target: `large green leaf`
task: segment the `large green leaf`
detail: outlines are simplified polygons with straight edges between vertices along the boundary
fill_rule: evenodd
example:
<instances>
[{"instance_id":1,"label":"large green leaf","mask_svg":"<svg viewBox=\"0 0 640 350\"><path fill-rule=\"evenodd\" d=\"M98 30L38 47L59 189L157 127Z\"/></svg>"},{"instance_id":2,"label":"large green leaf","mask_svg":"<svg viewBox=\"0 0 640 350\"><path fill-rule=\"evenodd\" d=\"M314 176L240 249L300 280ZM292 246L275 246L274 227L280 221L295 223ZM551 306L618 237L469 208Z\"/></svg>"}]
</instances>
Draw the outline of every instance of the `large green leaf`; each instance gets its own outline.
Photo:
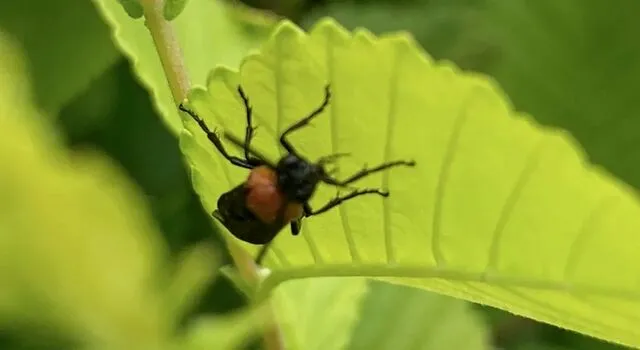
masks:
<instances>
[{"instance_id":1,"label":"large green leaf","mask_svg":"<svg viewBox=\"0 0 640 350\"><path fill-rule=\"evenodd\" d=\"M263 36L259 35L248 36L242 33L241 28L228 16L226 7L217 0L190 0L180 15L170 23L177 33L177 43L160 43L156 45L180 45L169 50L181 49L184 60L184 67L192 83L199 84L203 83L207 73L218 63L235 67L243 56L260 42ZM92 0L113 30L116 44L132 63L135 70L144 86L150 91L159 112L172 132L178 133L182 126L169 86L150 33L142 18L135 20L129 17L121 5L114 0Z\"/></svg>"},{"instance_id":2,"label":"large green leaf","mask_svg":"<svg viewBox=\"0 0 640 350\"><path fill-rule=\"evenodd\" d=\"M358 170L365 164L373 165L389 159L416 159L417 167L397 169L359 181L361 187L387 187L392 195L386 200L372 197L345 203L339 209L305 221L302 234L296 238L285 232L278 236L264 264L272 270L262 287L265 293L283 280L313 276L368 276L418 287L502 308L522 315L625 344L640 345L640 321L634 315L640 312L638 279L632 267L639 262L640 241L634 238L640 227L640 207L634 193L628 187L587 162L581 150L565 132L538 126L529 116L514 112L503 93L486 77L462 72L451 64L434 62L403 34L377 38L361 30L352 35L328 20L306 35L289 23L282 24L260 53L244 60L239 73L223 68L215 69L204 89L196 89L189 95L190 104L210 125L243 135L245 116L236 88L240 81L252 102L259 130L254 145L272 158L282 153L276 141L277 133L321 104L324 85L330 81L334 97L328 109L310 127L291 136L301 152L313 159L331 153L349 151L353 156L340 160L340 177ZM225 163L194 122L187 120L187 129L181 134L181 146L192 167L194 184L209 212L214 209L218 196L244 180L248 172ZM311 203L316 207L335 195L335 189L321 187ZM259 248L245 245L253 253Z\"/></svg>"},{"instance_id":3,"label":"large green leaf","mask_svg":"<svg viewBox=\"0 0 640 350\"><path fill-rule=\"evenodd\" d=\"M68 154L54 130L31 101L30 81L26 75L23 57L0 31L0 71L8 73L0 75L0 167L0 302L0 327L4 336L11 331L28 333L31 341L49 330L74 343L74 348L99 349L233 349L257 329L262 320L259 308L252 312L234 315L231 320L213 319L218 327L227 331L200 341L201 325L213 321L209 316L187 329L186 339L175 339L175 329L193 300L197 298L215 270L216 264L211 248L201 245L186 254L176 267L168 263L164 243L147 210L142 197L122 172L103 156L92 152ZM166 272L175 268L174 274Z\"/></svg>"},{"instance_id":4,"label":"large green leaf","mask_svg":"<svg viewBox=\"0 0 640 350\"><path fill-rule=\"evenodd\" d=\"M411 350L480 350L491 349L488 330L476 310L472 309L469 303L460 300L431 293L418 289L375 281L371 281L368 295L362 300L360 321L355 328L348 350L402 349Z\"/></svg>"}]
</instances>

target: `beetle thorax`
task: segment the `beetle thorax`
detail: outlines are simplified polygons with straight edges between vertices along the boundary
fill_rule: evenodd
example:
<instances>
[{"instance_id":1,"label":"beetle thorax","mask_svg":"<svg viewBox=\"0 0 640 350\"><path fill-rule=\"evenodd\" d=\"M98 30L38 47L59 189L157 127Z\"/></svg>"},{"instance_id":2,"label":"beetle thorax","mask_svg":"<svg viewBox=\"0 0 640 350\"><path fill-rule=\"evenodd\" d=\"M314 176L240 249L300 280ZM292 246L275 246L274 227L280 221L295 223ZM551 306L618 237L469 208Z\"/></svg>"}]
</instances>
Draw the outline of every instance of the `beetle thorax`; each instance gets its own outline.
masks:
<instances>
[{"instance_id":1,"label":"beetle thorax","mask_svg":"<svg viewBox=\"0 0 640 350\"><path fill-rule=\"evenodd\" d=\"M315 191L321 175L322 171L320 167L301 158L295 155L289 154L281 159L277 164L278 184L279 189L283 192L288 199L302 203L308 201Z\"/></svg>"}]
</instances>

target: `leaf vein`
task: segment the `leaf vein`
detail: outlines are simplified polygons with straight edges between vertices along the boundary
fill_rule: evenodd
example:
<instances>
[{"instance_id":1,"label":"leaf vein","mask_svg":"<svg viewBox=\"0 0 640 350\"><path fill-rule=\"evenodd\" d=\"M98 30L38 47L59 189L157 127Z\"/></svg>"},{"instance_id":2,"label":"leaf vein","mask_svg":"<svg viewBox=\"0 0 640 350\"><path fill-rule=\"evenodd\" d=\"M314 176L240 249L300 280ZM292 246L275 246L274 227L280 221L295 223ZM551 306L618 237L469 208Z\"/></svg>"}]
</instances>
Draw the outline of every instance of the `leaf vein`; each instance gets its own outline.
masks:
<instances>
[{"instance_id":1,"label":"leaf vein","mask_svg":"<svg viewBox=\"0 0 640 350\"><path fill-rule=\"evenodd\" d=\"M393 61L393 67L390 74L389 91L389 109L387 115L387 121L385 146L383 158L383 162L388 162L391 158L393 135L395 123L393 121L396 112L396 108L398 97L398 83L402 59L406 51L400 51L403 47L397 44L395 46ZM383 206L383 228L385 240L385 246L387 261L389 263L396 263L395 253L393 249L393 240L391 226L391 215L388 200L384 199L382 204ZM383 190L388 190L389 186L389 172L385 171L382 175L382 186Z\"/></svg>"},{"instance_id":2,"label":"leaf vein","mask_svg":"<svg viewBox=\"0 0 640 350\"><path fill-rule=\"evenodd\" d=\"M361 262L361 258L356 246L351 227L348 218L346 205L338 205L338 211L350 256L353 262ZM338 153L338 142L337 138L338 132L337 130L339 117L335 102L328 106L330 115L330 127L331 151L333 154ZM330 78L330 83L334 83L335 74L333 46L330 39L332 34L328 34L329 38L326 42L326 54L328 74ZM334 101L337 94L333 94Z\"/></svg>"},{"instance_id":3,"label":"leaf vein","mask_svg":"<svg viewBox=\"0 0 640 350\"><path fill-rule=\"evenodd\" d=\"M445 190L449 179L452 166L459 143L459 139L464 125L469 115L467 108L470 102L470 98L468 95L466 100L462 105L461 112L456 116L447 147L438 178L438 182L436 190L432 226L432 253L437 265L442 267L446 262L441 245L442 225L441 221L442 219L443 203L445 194Z\"/></svg>"},{"instance_id":4,"label":"leaf vein","mask_svg":"<svg viewBox=\"0 0 640 350\"><path fill-rule=\"evenodd\" d=\"M283 88L282 84L283 66L282 68L283 63L281 41L276 41L276 60L275 75L274 80L276 87L275 91L276 103L276 137L279 137L282 131L282 124L284 116L283 107ZM284 149L278 145L281 157L284 153Z\"/></svg>"},{"instance_id":5,"label":"leaf vein","mask_svg":"<svg viewBox=\"0 0 640 350\"><path fill-rule=\"evenodd\" d=\"M401 277L410 278L420 278L441 279L451 281L478 282L501 287L516 287L559 292L569 292L577 294L608 297L635 302L640 302L640 290L628 288L624 289L590 283L563 283L559 281L541 278L497 275L488 275L482 272L468 271L440 266L405 265L371 264L365 264L355 265L349 264L329 264L300 267L293 266L285 271L275 271L269 276L270 281L263 286L267 288L272 288L276 285L286 280L313 277L348 277L393 278Z\"/></svg>"},{"instance_id":6,"label":"leaf vein","mask_svg":"<svg viewBox=\"0 0 640 350\"><path fill-rule=\"evenodd\" d=\"M502 239L505 229L513 211L516 207L523 190L527 184L539 162L540 153L544 144L544 138L542 138L528 155L526 162L508 196L497 221L493 231L491 245L489 249L489 257L484 273L489 273L495 269L498 263Z\"/></svg>"},{"instance_id":7,"label":"leaf vein","mask_svg":"<svg viewBox=\"0 0 640 350\"><path fill-rule=\"evenodd\" d=\"M617 198L610 196L601 198L591 211L585 218L569 249L563 275L563 280L568 281L572 279L580 257L584 251L586 242L590 236L590 233L595 232L594 230L589 230L601 215L616 205L612 201Z\"/></svg>"},{"instance_id":8,"label":"leaf vein","mask_svg":"<svg viewBox=\"0 0 640 350\"><path fill-rule=\"evenodd\" d=\"M307 244L313 258L315 264L322 263L323 263L323 259L319 252L319 251L316 244L312 237L313 236L308 227L307 226L305 231L300 233L304 238Z\"/></svg>"}]
</instances>

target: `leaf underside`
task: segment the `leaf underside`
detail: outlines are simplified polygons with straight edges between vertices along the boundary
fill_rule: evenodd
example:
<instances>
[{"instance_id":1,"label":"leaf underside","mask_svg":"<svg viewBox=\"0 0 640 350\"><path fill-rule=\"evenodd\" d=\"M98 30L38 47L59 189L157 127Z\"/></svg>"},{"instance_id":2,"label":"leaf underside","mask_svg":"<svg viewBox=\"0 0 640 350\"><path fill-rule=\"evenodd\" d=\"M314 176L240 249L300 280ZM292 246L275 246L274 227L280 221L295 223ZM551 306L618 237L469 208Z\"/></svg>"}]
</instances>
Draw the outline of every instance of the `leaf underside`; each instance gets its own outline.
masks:
<instances>
[{"instance_id":1,"label":"leaf underside","mask_svg":"<svg viewBox=\"0 0 640 350\"><path fill-rule=\"evenodd\" d=\"M640 208L633 192L624 184L588 163L579 147L564 131L538 126L529 116L514 112L503 92L487 77L465 72L447 62L435 62L406 35L398 33L377 37L362 29L350 34L333 21L324 19L307 34L288 22L283 22L260 52L246 58L238 73L220 66L211 73L205 88L191 90L188 103L212 127L227 130L238 136L244 135L245 113L235 87L240 83L249 96L258 130L252 145L274 160L283 153L275 137L293 122L307 115L322 102L324 84L331 83L332 103L311 125L290 137L301 153L313 160L331 153L348 152L352 155L339 161L338 177L346 177L366 164L372 166L390 159L416 159L416 168L399 168L358 181L357 187L380 187L390 190L390 198L371 197L353 200L327 213L304 221L301 236L293 237L285 230L277 237L264 264L273 271L263 286L265 292L286 279L319 276L367 276L395 283L410 285L493 306L593 336L640 347L640 292L637 273L628 267L639 264L640 242L635 237L640 228ZM186 128L181 135L181 146L192 168L194 185L209 213L214 210L218 196L244 180L248 171L229 165L215 150L194 122L183 118ZM335 188L321 187L310 204L317 208L336 194ZM228 144L230 152L240 155L238 148ZM244 245L254 254L259 247Z\"/></svg>"}]
</instances>

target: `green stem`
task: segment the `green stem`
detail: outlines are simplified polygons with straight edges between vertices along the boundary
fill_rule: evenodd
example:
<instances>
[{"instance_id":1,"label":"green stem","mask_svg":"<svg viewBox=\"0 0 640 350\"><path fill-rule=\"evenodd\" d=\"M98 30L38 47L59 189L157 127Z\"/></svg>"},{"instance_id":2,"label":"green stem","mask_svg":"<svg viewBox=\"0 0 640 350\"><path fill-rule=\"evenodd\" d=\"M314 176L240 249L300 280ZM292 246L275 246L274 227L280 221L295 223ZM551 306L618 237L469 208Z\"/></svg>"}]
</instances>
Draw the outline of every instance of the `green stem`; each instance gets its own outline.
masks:
<instances>
[{"instance_id":1,"label":"green stem","mask_svg":"<svg viewBox=\"0 0 640 350\"><path fill-rule=\"evenodd\" d=\"M185 68L182 51L176 34L170 22L166 21L163 16L164 0L139 0L144 10L145 23L153 40L176 106L186 98L190 85L190 80ZM254 263L252 257L234 243L230 241L229 248L230 254L241 276L252 285L256 285L259 278L257 267ZM269 327L264 330L263 342L266 350L280 350L285 349L280 329L275 321L272 307L268 307L272 320Z\"/></svg>"},{"instance_id":2,"label":"green stem","mask_svg":"<svg viewBox=\"0 0 640 350\"><path fill-rule=\"evenodd\" d=\"M184 65L182 52L175 32L170 22L166 21L163 16L163 12L164 0L139 0L144 10L145 23L152 37L166 77L176 105L180 103L186 96L190 85L190 81Z\"/></svg>"}]
</instances>

